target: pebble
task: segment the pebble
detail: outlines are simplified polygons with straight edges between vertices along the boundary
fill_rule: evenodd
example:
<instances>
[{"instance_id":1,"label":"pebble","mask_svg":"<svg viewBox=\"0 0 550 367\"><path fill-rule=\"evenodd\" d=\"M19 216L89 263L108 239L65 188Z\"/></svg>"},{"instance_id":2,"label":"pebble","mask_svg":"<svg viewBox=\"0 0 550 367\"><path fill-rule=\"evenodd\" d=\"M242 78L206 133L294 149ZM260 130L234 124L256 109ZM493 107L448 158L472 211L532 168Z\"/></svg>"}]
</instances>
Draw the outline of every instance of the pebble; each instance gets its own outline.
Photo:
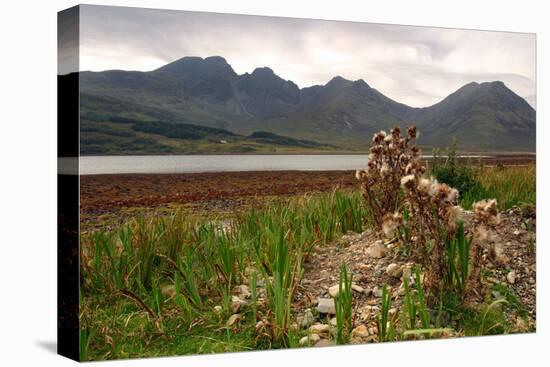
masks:
<instances>
[{"instance_id":1,"label":"pebble","mask_svg":"<svg viewBox=\"0 0 550 367\"><path fill-rule=\"evenodd\" d=\"M242 307L247 305L247 302L243 300L237 296L232 296L231 304L231 308L233 313L237 313Z\"/></svg>"},{"instance_id":2,"label":"pebble","mask_svg":"<svg viewBox=\"0 0 550 367\"><path fill-rule=\"evenodd\" d=\"M403 270L401 266L395 263L390 263L386 269L386 274L395 278L400 278L403 272Z\"/></svg>"},{"instance_id":3,"label":"pebble","mask_svg":"<svg viewBox=\"0 0 550 367\"><path fill-rule=\"evenodd\" d=\"M369 336L369 332L366 326L364 325L359 325L359 326L353 329L351 334L352 338L362 338L367 337Z\"/></svg>"},{"instance_id":4,"label":"pebble","mask_svg":"<svg viewBox=\"0 0 550 367\"><path fill-rule=\"evenodd\" d=\"M245 299L250 298L250 292L248 286L243 284L244 285L240 285L233 288L233 294L237 296L242 299Z\"/></svg>"},{"instance_id":5,"label":"pebble","mask_svg":"<svg viewBox=\"0 0 550 367\"><path fill-rule=\"evenodd\" d=\"M509 284L514 284L516 280L516 275L515 271L511 271L507 274L506 278Z\"/></svg>"},{"instance_id":6,"label":"pebble","mask_svg":"<svg viewBox=\"0 0 550 367\"><path fill-rule=\"evenodd\" d=\"M339 284L337 284L330 287L329 287L328 291L330 296L334 298L338 297L339 291ZM343 289L345 290L345 285L343 285Z\"/></svg>"},{"instance_id":7,"label":"pebble","mask_svg":"<svg viewBox=\"0 0 550 367\"><path fill-rule=\"evenodd\" d=\"M315 322L315 318L311 310L309 309L307 309L304 313L303 318L301 322L301 326L304 328L306 328L310 326Z\"/></svg>"},{"instance_id":8,"label":"pebble","mask_svg":"<svg viewBox=\"0 0 550 367\"><path fill-rule=\"evenodd\" d=\"M334 344L333 342L327 339L321 339L321 340L317 342L314 346L315 347L324 347L333 346Z\"/></svg>"},{"instance_id":9,"label":"pebble","mask_svg":"<svg viewBox=\"0 0 550 367\"><path fill-rule=\"evenodd\" d=\"M306 336L302 337L299 341L300 346L309 345L313 345L320 341L321 339L319 335L317 334L313 334Z\"/></svg>"},{"instance_id":10,"label":"pebble","mask_svg":"<svg viewBox=\"0 0 550 367\"><path fill-rule=\"evenodd\" d=\"M226 324L228 327L231 326L242 317L241 316L240 314L234 314L230 316L226 323Z\"/></svg>"},{"instance_id":11,"label":"pebble","mask_svg":"<svg viewBox=\"0 0 550 367\"><path fill-rule=\"evenodd\" d=\"M365 291L366 290L362 287L356 284L352 284L352 290L353 290L359 293L364 293Z\"/></svg>"},{"instance_id":12,"label":"pebble","mask_svg":"<svg viewBox=\"0 0 550 367\"><path fill-rule=\"evenodd\" d=\"M309 329L312 333L318 333L316 334L324 333L328 332L330 328L328 324L322 324L318 323L311 326Z\"/></svg>"},{"instance_id":13,"label":"pebble","mask_svg":"<svg viewBox=\"0 0 550 367\"><path fill-rule=\"evenodd\" d=\"M331 314L335 315L336 314L335 303L333 298L319 298L317 309L318 312L324 314Z\"/></svg>"},{"instance_id":14,"label":"pebble","mask_svg":"<svg viewBox=\"0 0 550 367\"><path fill-rule=\"evenodd\" d=\"M223 310L222 306L216 305L218 306L214 306L214 312L218 315L220 315L221 314Z\"/></svg>"},{"instance_id":15,"label":"pebble","mask_svg":"<svg viewBox=\"0 0 550 367\"><path fill-rule=\"evenodd\" d=\"M377 241L369 247L366 252L367 255L374 258L383 258L385 255L386 257L387 249L383 244L382 241Z\"/></svg>"}]
</instances>

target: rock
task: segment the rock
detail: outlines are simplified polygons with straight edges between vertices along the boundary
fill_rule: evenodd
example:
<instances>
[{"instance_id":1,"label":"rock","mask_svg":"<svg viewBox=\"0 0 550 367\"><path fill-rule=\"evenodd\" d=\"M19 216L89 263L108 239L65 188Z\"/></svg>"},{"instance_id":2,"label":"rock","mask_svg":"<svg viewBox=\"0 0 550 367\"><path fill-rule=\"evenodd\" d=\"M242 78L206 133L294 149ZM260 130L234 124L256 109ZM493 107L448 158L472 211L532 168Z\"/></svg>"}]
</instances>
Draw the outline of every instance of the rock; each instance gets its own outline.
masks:
<instances>
[{"instance_id":1,"label":"rock","mask_svg":"<svg viewBox=\"0 0 550 367\"><path fill-rule=\"evenodd\" d=\"M313 334L306 336L302 337L299 341L300 346L309 345L313 345L320 341L321 339L319 335L317 334Z\"/></svg>"},{"instance_id":2,"label":"rock","mask_svg":"<svg viewBox=\"0 0 550 367\"><path fill-rule=\"evenodd\" d=\"M328 291L330 296L334 298L337 298L339 293L339 284L337 284L330 287L329 287ZM364 292L364 288L354 283L352 283L352 290L353 290L359 293L363 293ZM343 287L345 290L345 285Z\"/></svg>"},{"instance_id":3,"label":"rock","mask_svg":"<svg viewBox=\"0 0 550 367\"><path fill-rule=\"evenodd\" d=\"M307 309L304 313L303 317L300 324L304 328L306 328L310 326L315 322L315 318L311 310L309 309Z\"/></svg>"},{"instance_id":4,"label":"rock","mask_svg":"<svg viewBox=\"0 0 550 367\"><path fill-rule=\"evenodd\" d=\"M516 275L515 271L511 271L507 274L506 278L509 284L514 284L516 280Z\"/></svg>"},{"instance_id":5,"label":"rock","mask_svg":"<svg viewBox=\"0 0 550 367\"><path fill-rule=\"evenodd\" d=\"M333 342L327 339L321 339L313 346L316 347L324 347L333 346L334 344Z\"/></svg>"},{"instance_id":6,"label":"rock","mask_svg":"<svg viewBox=\"0 0 550 367\"><path fill-rule=\"evenodd\" d=\"M318 312L324 314L331 314L335 315L336 314L335 303L333 298L319 298L318 304L317 307Z\"/></svg>"},{"instance_id":7,"label":"rock","mask_svg":"<svg viewBox=\"0 0 550 367\"><path fill-rule=\"evenodd\" d=\"M359 325L359 326L353 329L351 334L352 338L365 338L369 336L369 332L366 326L364 325Z\"/></svg>"},{"instance_id":8,"label":"rock","mask_svg":"<svg viewBox=\"0 0 550 367\"><path fill-rule=\"evenodd\" d=\"M380 287L375 286L372 292L374 296L380 298L382 295L382 289L378 288Z\"/></svg>"},{"instance_id":9,"label":"rock","mask_svg":"<svg viewBox=\"0 0 550 367\"><path fill-rule=\"evenodd\" d=\"M339 291L339 284L338 284L331 286L328 290L330 296L334 298L338 297ZM342 287L345 289L345 286Z\"/></svg>"},{"instance_id":10,"label":"rock","mask_svg":"<svg viewBox=\"0 0 550 367\"><path fill-rule=\"evenodd\" d=\"M386 274L395 278L400 278L403 272L403 270L401 266L397 264L393 263L390 263L386 269Z\"/></svg>"},{"instance_id":11,"label":"rock","mask_svg":"<svg viewBox=\"0 0 550 367\"><path fill-rule=\"evenodd\" d=\"M330 328L328 324L323 324L319 323L311 326L309 329L312 333L320 334L322 333L326 333L328 332Z\"/></svg>"},{"instance_id":12,"label":"rock","mask_svg":"<svg viewBox=\"0 0 550 367\"><path fill-rule=\"evenodd\" d=\"M376 328L372 327L371 327L368 329L369 335L376 335L377 333L377 332Z\"/></svg>"},{"instance_id":13,"label":"rock","mask_svg":"<svg viewBox=\"0 0 550 367\"><path fill-rule=\"evenodd\" d=\"M233 294L237 296L242 299L245 299L250 298L250 292L248 286L243 284L244 285L235 286L233 289Z\"/></svg>"},{"instance_id":14,"label":"rock","mask_svg":"<svg viewBox=\"0 0 550 367\"><path fill-rule=\"evenodd\" d=\"M359 293L364 293L365 291L366 290L362 287L356 284L353 284L352 282L352 290L353 290Z\"/></svg>"},{"instance_id":15,"label":"rock","mask_svg":"<svg viewBox=\"0 0 550 367\"><path fill-rule=\"evenodd\" d=\"M247 302L241 299L237 296L232 296L231 304L231 308L233 313L237 313L242 307L247 305Z\"/></svg>"},{"instance_id":16,"label":"rock","mask_svg":"<svg viewBox=\"0 0 550 367\"><path fill-rule=\"evenodd\" d=\"M234 314L230 316L226 323L227 326L229 327L233 325L233 324L239 320L240 320L241 316L240 314Z\"/></svg>"},{"instance_id":17,"label":"rock","mask_svg":"<svg viewBox=\"0 0 550 367\"><path fill-rule=\"evenodd\" d=\"M217 305L218 306L214 306L214 311L217 315L221 315L221 314L223 310L223 308L221 306Z\"/></svg>"},{"instance_id":18,"label":"rock","mask_svg":"<svg viewBox=\"0 0 550 367\"><path fill-rule=\"evenodd\" d=\"M334 327L338 326L337 325L337 318L335 317L330 320L330 325Z\"/></svg>"},{"instance_id":19,"label":"rock","mask_svg":"<svg viewBox=\"0 0 550 367\"><path fill-rule=\"evenodd\" d=\"M372 295L373 294L373 290L372 288L368 288L364 290L366 291L364 292L367 297Z\"/></svg>"},{"instance_id":20,"label":"rock","mask_svg":"<svg viewBox=\"0 0 550 367\"><path fill-rule=\"evenodd\" d=\"M383 244L382 241L377 241L369 247L366 251L366 254L371 257L376 258L383 258L385 255L386 257L387 249Z\"/></svg>"}]
</instances>

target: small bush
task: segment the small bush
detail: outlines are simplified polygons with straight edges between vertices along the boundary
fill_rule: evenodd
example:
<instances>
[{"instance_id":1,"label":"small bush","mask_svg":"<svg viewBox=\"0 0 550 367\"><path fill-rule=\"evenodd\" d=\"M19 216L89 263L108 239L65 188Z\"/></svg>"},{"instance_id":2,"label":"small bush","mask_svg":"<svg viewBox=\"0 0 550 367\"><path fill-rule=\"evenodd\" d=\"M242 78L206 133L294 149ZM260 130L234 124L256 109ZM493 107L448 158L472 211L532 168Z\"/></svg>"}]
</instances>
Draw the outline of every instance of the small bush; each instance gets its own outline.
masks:
<instances>
[{"instance_id":1,"label":"small bush","mask_svg":"<svg viewBox=\"0 0 550 367\"><path fill-rule=\"evenodd\" d=\"M434 149L433 154L433 161L431 170L431 174L439 181L457 189L463 196L467 195L471 195L471 193L483 191L482 185L476 177L476 172L469 162L461 164L458 160L456 141L451 146L446 149L446 156L442 157L439 153L439 149Z\"/></svg>"}]
</instances>

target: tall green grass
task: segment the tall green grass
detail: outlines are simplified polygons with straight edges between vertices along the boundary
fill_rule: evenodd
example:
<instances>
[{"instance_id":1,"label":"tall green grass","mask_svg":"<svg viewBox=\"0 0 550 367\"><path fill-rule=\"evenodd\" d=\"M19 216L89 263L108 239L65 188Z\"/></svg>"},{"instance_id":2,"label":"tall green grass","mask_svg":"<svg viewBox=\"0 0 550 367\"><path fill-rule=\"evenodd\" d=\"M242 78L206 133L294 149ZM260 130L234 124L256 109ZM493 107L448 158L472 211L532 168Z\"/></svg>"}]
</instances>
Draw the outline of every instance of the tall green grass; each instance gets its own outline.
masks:
<instances>
[{"instance_id":1,"label":"tall green grass","mask_svg":"<svg viewBox=\"0 0 550 367\"><path fill-rule=\"evenodd\" d=\"M470 265L470 251L472 239L465 236L464 224L461 220L458 225L458 229L456 235L446 245L447 275L446 283L447 289L457 292L459 295L463 295L466 288L466 284L468 277Z\"/></svg>"},{"instance_id":2,"label":"tall green grass","mask_svg":"<svg viewBox=\"0 0 550 367\"><path fill-rule=\"evenodd\" d=\"M520 206L525 204L536 205L536 169L535 165L529 165L527 166L493 167L479 166L470 169L477 184L470 188L469 190L460 192L460 205L466 209L471 209L473 203L482 200L489 198L493 198L497 199L500 210L508 209L515 205Z\"/></svg>"},{"instance_id":3,"label":"tall green grass","mask_svg":"<svg viewBox=\"0 0 550 367\"><path fill-rule=\"evenodd\" d=\"M286 202L238 213L230 220L208 219L196 219L181 212L166 216L147 217L138 215L119 228L96 231L81 238L81 280L83 297L97 303L112 302L113 296L119 293L132 296L135 307L150 309L160 317L166 312L177 313L187 324L178 327L193 328L193 316L216 305L223 305L228 312L232 287L249 281L244 269L253 268L265 285L268 323L272 340L277 345L290 346L289 332L293 298L302 275L304 260L315 246L320 246L349 231L361 231L368 220L368 212L362 207L360 192L335 191L325 194L304 196ZM170 285L175 288L175 297L166 297L161 290ZM252 310L254 320L259 317L255 304ZM130 310L116 310L121 314L131 314ZM256 286L257 280L253 279L249 285Z\"/></svg>"},{"instance_id":4,"label":"tall green grass","mask_svg":"<svg viewBox=\"0 0 550 367\"><path fill-rule=\"evenodd\" d=\"M352 324L352 283L353 273L348 273L348 269L345 263L340 266L339 287L339 291L335 301L336 315L336 344L345 344L349 342Z\"/></svg>"}]
</instances>

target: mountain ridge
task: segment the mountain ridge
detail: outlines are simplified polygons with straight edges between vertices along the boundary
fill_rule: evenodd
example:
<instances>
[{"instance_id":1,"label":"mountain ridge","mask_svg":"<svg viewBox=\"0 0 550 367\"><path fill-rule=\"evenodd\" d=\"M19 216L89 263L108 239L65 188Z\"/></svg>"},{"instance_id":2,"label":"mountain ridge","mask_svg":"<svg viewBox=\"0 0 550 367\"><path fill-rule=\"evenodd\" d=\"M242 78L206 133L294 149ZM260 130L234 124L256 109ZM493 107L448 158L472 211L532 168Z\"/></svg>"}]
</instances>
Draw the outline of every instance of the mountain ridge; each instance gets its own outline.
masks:
<instances>
[{"instance_id":1,"label":"mountain ridge","mask_svg":"<svg viewBox=\"0 0 550 367\"><path fill-rule=\"evenodd\" d=\"M423 133L420 143L429 146L446 146L455 138L462 148L473 150L535 151L536 112L527 102L499 81L466 84L435 104L425 107L412 107L394 100L372 87L363 79L352 81L339 76L332 77L326 84L301 88L292 81L282 78L267 66L257 67L251 73L237 74L225 58L218 56L204 58L186 56L149 72L115 71L93 72L81 71L81 106L84 113L94 111L108 115L126 115L146 119L160 119L224 129L243 135L260 130L291 137L341 145L365 143L373 132L394 126L415 123Z\"/></svg>"}]
</instances>

